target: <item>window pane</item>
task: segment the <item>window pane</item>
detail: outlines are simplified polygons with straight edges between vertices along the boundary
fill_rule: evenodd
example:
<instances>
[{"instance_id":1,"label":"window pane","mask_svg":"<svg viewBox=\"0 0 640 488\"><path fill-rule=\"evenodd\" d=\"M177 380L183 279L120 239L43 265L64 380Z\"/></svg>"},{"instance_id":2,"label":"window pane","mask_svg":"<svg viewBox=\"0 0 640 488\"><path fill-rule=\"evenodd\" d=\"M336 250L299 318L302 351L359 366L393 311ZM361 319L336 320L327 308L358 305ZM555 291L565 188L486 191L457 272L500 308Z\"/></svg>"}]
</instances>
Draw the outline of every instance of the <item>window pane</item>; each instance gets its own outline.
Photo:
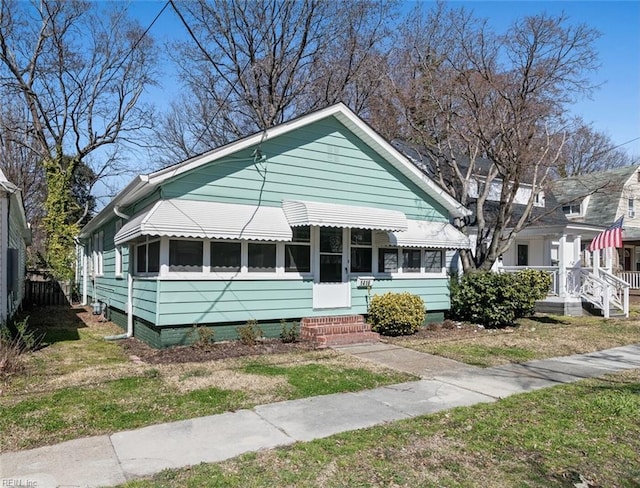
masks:
<instances>
[{"instance_id":1,"label":"window pane","mask_svg":"<svg viewBox=\"0 0 640 488\"><path fill-rule=\"evenodd\" d=\"M304 245L285 245L285 272L310 272L310 246Z\"/></svg>"},{"instance_id":2,"label":"window pane","mask_svg":"<svg viewBox=\"0 0 640 488\"><path fill-rule=\"evenodd\" d=\"M250 243L248 245L248 271L275 271L276 265L276 244Z\"/></svg>"},{"instance_id":3,"label":"window pane","mask_svg":"<svg viewBox=\"0 0 640 488\"><path fill-rule=\"evenodd\" d=\"M136 273L146 273L146 244L137 246L136 251Z\"/></svg>"},{"instance_id":4,"label":"window pane","mask_svg":"<svg viewBox=\"0 0 640 488\"><path fill-rule=\"evenodd\" d=\"M203 242L196 241L171 240L169 248L169 271L182 271L187 272L202 271L203 259Z\"/></svg>"},{"instance_id":5,"label":"window pane","mask_svg":"<svg viewBox=\"0 0 640 488\"><path fill-rule=\"evenodd\" d=\"M369 246L369 248L351 248L351 272L356 273L363 273L367 272L370 273L372 269L372 250Z\"/></svg>"},{"instance_id":6,"label":"window pane","mask_svg":"<svg viewBox=\"0 0 640 488\"><path fill-rule=\"evenodd\" d=\"M324 283L329 282L342 282L342 255L320 255L320 282Z\"/></svg>"},{"instance_id":7,"label":"window pane","mask_svg":"<svg viewBox=\"0 0 640 488\"><path fill-rule=\"evenodd\" d=\"M425 272L442 272L442 250L425 250Z\"/></svg>"},{"instance_id":8,"label":"window pane","mask_svg":"<svg viewBox=\"0 0 640 488\"><path fill-rule=\"evenodd\" d=\"M211 268L213 271L228 272L233 272L240 271L241 265L241 242L222 242L216 241L210 243L211 263Z\"/></svg>"},{"instance_id":9,"label":"window pane","mask_svg":"<svg viewBox=\"0 0 640 488\"><path fill-rule=\"evenodd\" d=\"M421 250L417 249L404 249L403 252L403 272L420 272L421 256Z\"/></svg>"},{"instance_id":10,"label":"window pane","mask_svg":"<svg viewBox=\"0 0 640 488\"><path fill-rule=\"evenodd\" d=\"M338 228L331 228L322 227L320 230L320 252L335 253L342 253L342 237L343 233L342 229Z\"/></svg>"},{"instance_id":11,"label":"window pane","mask_svg":"<svg viewBox=\"0 0 640 488\"><path fill-rule=\"evenodd\" d=\"M367 229L351 229L351 245L371 246L372 242L372 231Z\"/></svg>"},{"instance_id":12,"label":"window pane","mask_svg":"<svg viewBox=\"0 0 640 488\"><path fill-rule=\"evenodd\" d=\"M293 234L292 241L295 242L301 242L310 243L310 226L305 226L301 227L292 227Z\"/></svg>"},{"instance_id":13,"label":"window pane","mask_svg":"<svg viewBox=\"0 0 640 488\"><path fill-rule=\"evenodd\" d=\"M379 249L379 256L378 271L382 273L386 273L395 272L398 270L398 249Z\"/></svg>"},{"instance_id":14,"label":"window pane","mask_svg":"<svg viewBox=\"0 0 640 488\"><path fill-rule=\"evenodd\" d=\"M523 245L521 244L517 246L517 266L527 266L528 264L528 245Z\"/></svg>"},{"instance_id":15,"label":"window pane","mask_svg":"<svg viewBox=\"0 0 640 488\"><path fill-rule=\"evenodd\" d=\"M148 244L148 264L147 271L150 273L157 273L159 270L159 264L160 258L159 260L160 248L160 241L156 241Z\"/></svg>"}]
</instances>

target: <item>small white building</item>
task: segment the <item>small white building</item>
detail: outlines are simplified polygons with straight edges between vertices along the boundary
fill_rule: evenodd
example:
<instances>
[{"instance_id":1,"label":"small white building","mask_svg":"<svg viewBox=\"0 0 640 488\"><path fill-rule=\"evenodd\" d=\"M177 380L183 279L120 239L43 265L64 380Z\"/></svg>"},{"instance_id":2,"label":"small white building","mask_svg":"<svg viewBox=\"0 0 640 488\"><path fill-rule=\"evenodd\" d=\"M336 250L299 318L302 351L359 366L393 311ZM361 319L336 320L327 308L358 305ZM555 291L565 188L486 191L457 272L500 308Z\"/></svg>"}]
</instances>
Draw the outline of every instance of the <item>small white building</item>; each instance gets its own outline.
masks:
<instances>
[{"instance_id":1,"label":"small white building","mask_svg":"<svg viewBox=\"0 0 640 488\"><path fill-rule=\"evenodd\" d=\"M0 324L9 320L20 306L24 297L24 283L26 263L26 247L31 241L31 232L26 220L21 193L17 186L7 180L4 174L0 169Z\"/></svg>"}]
</instances>

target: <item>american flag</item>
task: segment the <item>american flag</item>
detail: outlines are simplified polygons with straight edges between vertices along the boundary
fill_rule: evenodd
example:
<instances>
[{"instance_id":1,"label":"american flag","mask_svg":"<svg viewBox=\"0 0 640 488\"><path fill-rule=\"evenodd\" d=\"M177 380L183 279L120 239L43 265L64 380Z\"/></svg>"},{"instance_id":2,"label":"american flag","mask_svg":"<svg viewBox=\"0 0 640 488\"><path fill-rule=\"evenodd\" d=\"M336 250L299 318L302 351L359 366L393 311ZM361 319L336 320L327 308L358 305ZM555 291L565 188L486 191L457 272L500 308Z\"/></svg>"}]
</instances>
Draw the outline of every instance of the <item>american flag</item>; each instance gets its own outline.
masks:
<instances>
[{"instance_id":1,"label":"american flag","mask_svg":"<svg viewBox=\"0 0 640 488\"><path fill-rule=\"evenodd\" d=\"M612 247L618 248L622 247L622 235L623 217L621 217L613 223L613 224L595 237L589 245L588 250L591 251Z\"/></svg>"}]
</instances>

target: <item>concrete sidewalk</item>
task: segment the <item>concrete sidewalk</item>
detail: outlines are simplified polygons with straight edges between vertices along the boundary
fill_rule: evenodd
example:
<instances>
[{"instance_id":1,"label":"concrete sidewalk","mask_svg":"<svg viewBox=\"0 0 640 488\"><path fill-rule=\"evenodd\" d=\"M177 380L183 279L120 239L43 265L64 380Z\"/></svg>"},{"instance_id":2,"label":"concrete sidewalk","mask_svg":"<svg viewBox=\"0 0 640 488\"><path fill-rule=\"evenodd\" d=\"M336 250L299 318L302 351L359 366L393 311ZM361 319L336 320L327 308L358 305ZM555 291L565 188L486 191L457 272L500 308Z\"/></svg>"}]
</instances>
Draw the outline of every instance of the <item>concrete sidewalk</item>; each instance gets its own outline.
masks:
<instances>
[{"instance_id":1,"label":"concrete sidewalk","mask_svg":"<svg viewBox=\"0 0 640 488\"><path fill-rule=\"evenodd\" d=\"M288 445L393 421L483 402L492 402L502 397L629 369L640 369L640 345L620 347L594 353L481 369L393 346L374 345L360 346L350 352L388 365L393 363L401 369L418 369L424 379L355 393L335 394L258 406L252 409L158 425L112 434L74 440L51 446L0 455L0 486L67 487L113 486L137 477L150 475L168 468L176 468L206 462L217 462L248 452Z\"/></svg>"}]
</instances>

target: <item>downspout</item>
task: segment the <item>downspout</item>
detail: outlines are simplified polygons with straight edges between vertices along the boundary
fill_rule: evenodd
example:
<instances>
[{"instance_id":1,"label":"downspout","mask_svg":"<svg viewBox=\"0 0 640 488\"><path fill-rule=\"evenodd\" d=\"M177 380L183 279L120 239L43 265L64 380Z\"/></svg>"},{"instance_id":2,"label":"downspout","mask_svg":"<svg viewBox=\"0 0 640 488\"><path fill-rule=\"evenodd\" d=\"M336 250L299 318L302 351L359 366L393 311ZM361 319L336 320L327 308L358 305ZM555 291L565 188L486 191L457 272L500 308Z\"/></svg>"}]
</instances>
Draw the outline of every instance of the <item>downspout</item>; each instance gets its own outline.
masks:
<instances>
[{"instance_id":1,"label":"downspout","mask_svg":"<svg viewBox=\"0 0 640 488\"><path fill-rule=\"evenodd\" d=\"M105 340L118 340L133 337L133 293L132 259L130 254L129 258L127 274L127 329L126 333L104 337ZM114 214L119 217L126 220L130 219L130 217L119 210L118 206L114 206Z\"/></svg>"}]
</instances>

